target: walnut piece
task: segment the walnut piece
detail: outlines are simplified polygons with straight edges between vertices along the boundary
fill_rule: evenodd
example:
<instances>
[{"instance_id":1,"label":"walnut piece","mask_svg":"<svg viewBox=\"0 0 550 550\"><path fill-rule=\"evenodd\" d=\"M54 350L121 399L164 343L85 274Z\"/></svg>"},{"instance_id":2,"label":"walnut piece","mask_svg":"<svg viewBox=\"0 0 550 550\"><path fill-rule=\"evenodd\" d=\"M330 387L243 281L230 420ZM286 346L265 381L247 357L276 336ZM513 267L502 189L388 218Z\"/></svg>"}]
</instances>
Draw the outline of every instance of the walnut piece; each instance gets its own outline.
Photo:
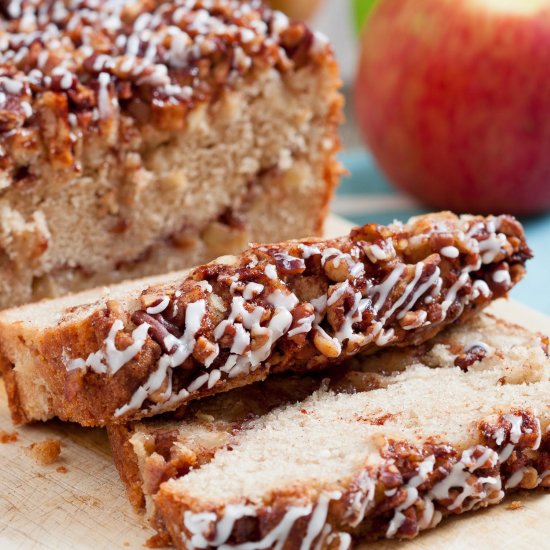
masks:
<instances>
[{"instance_id":1,"label":"walnut piece","mask_svg":"<svg viewBox=\"0 0 550 550\"><path fill-rule=\"evenodd\" d=\"M314 344L318 351L322 353L325 357L332 358L337 358L341 353L341 347L338 341L330 337L323 332L316 330L314 337Z\"/></svg>"}]
</instances>

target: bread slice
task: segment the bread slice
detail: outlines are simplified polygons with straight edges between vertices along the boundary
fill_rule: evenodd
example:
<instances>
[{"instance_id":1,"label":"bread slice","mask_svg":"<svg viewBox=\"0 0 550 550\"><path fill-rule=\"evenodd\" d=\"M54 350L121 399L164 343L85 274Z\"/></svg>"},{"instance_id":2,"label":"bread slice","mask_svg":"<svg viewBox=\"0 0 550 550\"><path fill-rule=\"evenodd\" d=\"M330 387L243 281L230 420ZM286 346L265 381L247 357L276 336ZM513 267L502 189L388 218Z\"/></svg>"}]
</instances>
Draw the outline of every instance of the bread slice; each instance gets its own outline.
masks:
<instances>
[{"instance_id":1,"label":"bread slice","mask_svg":"<svg viewBox=\"0 0 550 550\"><path fill-rule=\"evenodd\" d=\"M0 25L3 37L0 88L0 310L43 297L198 265L223 254L243 251L249 241L262 242L320 234L329 201L342 169L334 156L340 145L336 130L341 117L340 77L330 45L322 35L256 1L245 3L239 0L138 2L96 1L91 9L86 3L4 2Z\"/></svg>"},{"instance_id":2,"label":"bread slice","mask_svg":"<svg viewBox=\"0 0 550 550\"><path fill-rule=\"evenodd\" d=\"M148 498L156 494L161 483L171 477L183 475L192 469L209 461L219 449L229 444L232 436L244 428L251 419L262 415L281 405L305 399L320 387L323 381L333 371L328 371L321 376L313 374L300 376L294 375L273 375L266 380L192 402L175 412L126 424L110 424L107 428L116 465L127 488L129 499L138 512L147 504L150 509L153 502ZM352 370L346 364L345 373Z\"/></svg>"},{"instance_id":3,"label":"bread slice","mask_svg":"<svg viewBox=\"0 0 550 550\"><path fill-rule=\"evenodd\" d=\"M137 478L143 484L158 529L167 529L177 548L347 548L351 542L381 537L410 538L440 522L442 518L500 502L507 491L550 486L550 365L547 339L488 316L482 315L460 327L454 327L420 350L384 351L364 365L351 367L344 384L331 378L304 400L272 408L268 402L258 416L243 417L240 399L246 400L245 388L198 403L181 422L143 421L128 428ZM386 362L392 372L371 374L374 360L381 366ZM121 464L117 438L112 439L122 475L128 465ZM379 389L371 389L373 377L379 380ZM237 413L228 406L231 393ZM251 409L257 414L257 404L253 399Z\"/></svg>"},{"instance_id":4,"label":"bread slice","mask_svg":"<svg viewBox=\"0 0 550 550\"><path fill-rule=\"evenodd\" d=\"M276 245L256 245L238 257L223 258L185 273L175 274L159 285L144 281L9 310L0 314L0 350L14 421L45 420L53 416L87 425L119 423L176 409L185 402L264 379L270 372L320 370L360 352L372 354L383 347L418 344L434 336L447 325L468 316L507 292L524 274L524 262L530 256L520 224L508 216L482 218L441 213L414 218L406 225L397 223L387 227L369 225L352 230L349 236L337 239L292 241Z\"/></svg>"},{"instance_id":5,"label":"bread slice","mask_svg":"<svg viewBox=\"0 0 550 550\"><path fill-rule=\"evenodd\" d=\"M415 365L424 365L433 368L458 368L471 373L492 371L498 374L496 381L515 384L540 380L544 376L546 341L538 335L487 314L482 313L463 324L451 327L422 345L381 351L371 356L358 355L341 366L322 372L299 376L293 375L274 375L263 381L193 402L175 413L159 418L151 418L125 424L111 425L107 428L117 468L126 485L131 502L138 511L147 504L151 512L153 505L151 497L157 493L161 483L171 478L180 477L194 468L210 461L217 451L229 445L251 421L283 405L301 401L310 396L323 385L338 392L364 392L385 388L399 380L402 372Z\"/></svg>"}]
</instances>

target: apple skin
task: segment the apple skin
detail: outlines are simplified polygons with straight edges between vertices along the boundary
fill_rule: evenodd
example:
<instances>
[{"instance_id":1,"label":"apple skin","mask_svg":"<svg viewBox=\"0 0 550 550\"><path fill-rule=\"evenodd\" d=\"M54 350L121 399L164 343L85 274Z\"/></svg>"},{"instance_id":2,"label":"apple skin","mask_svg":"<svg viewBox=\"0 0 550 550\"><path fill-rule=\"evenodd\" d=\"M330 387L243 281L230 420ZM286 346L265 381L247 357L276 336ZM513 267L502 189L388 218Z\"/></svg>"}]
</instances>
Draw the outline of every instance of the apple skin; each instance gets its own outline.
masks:
<instances>
[{"instance_id":1,"label":"apple skin","mask_svg":"<svg viewBox=\"0 0 550 550\"><path fill-rule=\"evenodd\" d=\"M380 0L364 26L354 100L360 128L381 169L394 184L432 207L463 212L532 214L550 210L550 0Z\"/></svg>"},{"instance_id":2,"label":"apple skin","mask_svg":"<svg viewBox=\"0 0 550 550\"><path fill-rule=\"evenodd\" d=\"M296 20L305 21L309 19L317 9L322 1L320 0L269 0L269 4L275 9L282 11L291 18Z\"/></svg>"}]
</instances>

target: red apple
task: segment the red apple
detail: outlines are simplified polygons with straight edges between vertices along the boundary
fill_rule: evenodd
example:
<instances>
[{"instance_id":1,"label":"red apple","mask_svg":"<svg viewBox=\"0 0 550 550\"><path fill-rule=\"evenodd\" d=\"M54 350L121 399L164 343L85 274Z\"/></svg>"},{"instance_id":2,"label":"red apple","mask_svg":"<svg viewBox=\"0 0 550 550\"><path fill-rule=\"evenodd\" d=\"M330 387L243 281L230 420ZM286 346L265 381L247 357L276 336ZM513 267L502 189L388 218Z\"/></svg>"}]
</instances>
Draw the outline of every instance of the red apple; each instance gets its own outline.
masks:
<instances>
[{"instance_id":1,"label":"red apple","mask_svg":"<svg viewBox=\"0 0 550 550\"><path fill-rule=\"evenodd\" d=\"M550 210L550 0L379 0L363 29L360 61L355 92L355 102L359 125L378 163L391 181L432 207L453 209L457 211L535 213Z\"/></svg>"},{"instance_id":2,"label":"red apple","mask_svg":"<svg viewBox=\"0 0 550 550\"><path fill-rule=\"evenodd\" d=\"M273 8L284 12L293 19L305 21L311 17L318 7L321 1L322 0L269 0L269 3Z\"/></svg>"}]
</instances>

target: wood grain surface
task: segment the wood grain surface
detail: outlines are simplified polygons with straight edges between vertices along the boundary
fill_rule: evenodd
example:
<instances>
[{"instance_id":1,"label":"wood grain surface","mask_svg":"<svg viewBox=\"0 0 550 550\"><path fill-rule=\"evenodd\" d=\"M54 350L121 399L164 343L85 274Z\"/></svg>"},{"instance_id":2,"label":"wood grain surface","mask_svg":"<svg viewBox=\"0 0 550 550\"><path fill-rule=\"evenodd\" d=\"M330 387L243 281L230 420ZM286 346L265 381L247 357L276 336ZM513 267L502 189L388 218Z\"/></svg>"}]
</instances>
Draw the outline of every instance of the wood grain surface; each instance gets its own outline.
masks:
<instances>
[{"instance_id":1,"label":"wood grain surface","mask_svg":"<svg viewBox=\"0 0 550 550\"><path fill-rule=\"evenodd\" d=\"M54 421L17 428L17 441L0 445L0 550L23 549L45 549L60 550L80 548L107 549L141 548L153 531L132 510L127 500L124 488L113 465L107 439L103 430L82 428L75 425ZM550 548L550 496L543 493L530 494L521 492L498 506L444 521L438 528L425 532L411 542L382 541L367 546L376 550L473 549L537 549ZM517 303L501 301L491 308L498 315L531 329L550 333L550 318ZM38 466L25 450L32 444L50 438L61 439L62 449L59 461L49 466ZM14 432L9 415L3 384L0 383L0 432ZM349 223L332 216L326 228L327 235L344 234L349 228ZM521 508L510 509L511 501L521 501ZM60 465L66 469L65 473L58 471Z\"/></svg>"}]
</instances>

